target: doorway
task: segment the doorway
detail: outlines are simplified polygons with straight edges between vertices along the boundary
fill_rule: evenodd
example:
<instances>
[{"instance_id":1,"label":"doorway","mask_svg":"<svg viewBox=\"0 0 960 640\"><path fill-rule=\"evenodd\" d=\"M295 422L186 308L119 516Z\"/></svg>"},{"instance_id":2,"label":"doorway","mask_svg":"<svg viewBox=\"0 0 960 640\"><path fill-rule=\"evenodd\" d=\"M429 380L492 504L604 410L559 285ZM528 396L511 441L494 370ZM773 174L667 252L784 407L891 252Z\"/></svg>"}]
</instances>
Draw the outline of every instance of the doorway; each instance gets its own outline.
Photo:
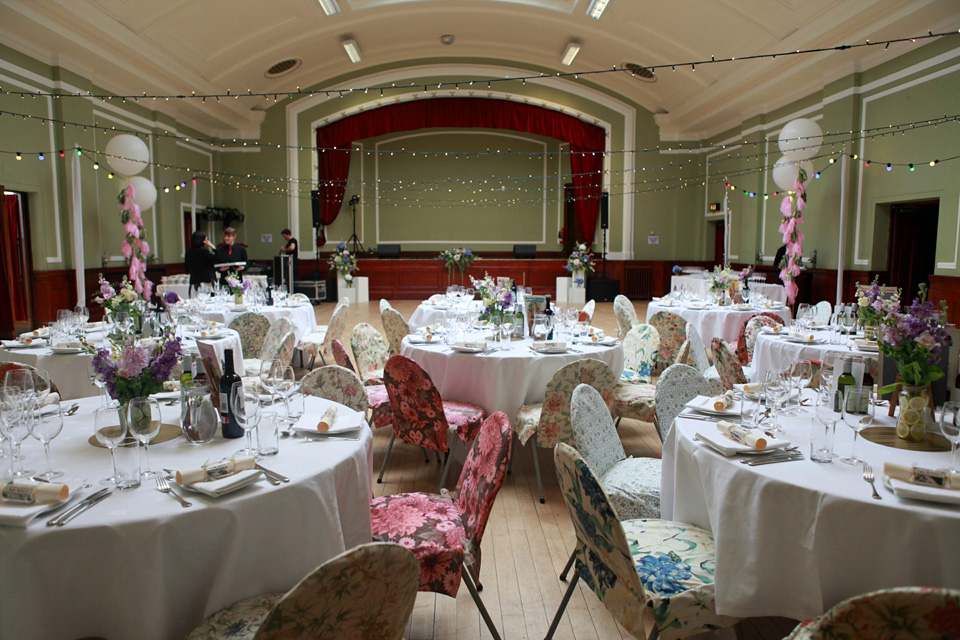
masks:
<instances>
[{"instance_id":1,"label":"doorway","mask_svg":"<svg viewBox=\"0 0 960 640\"><path fill-rule=\"evenodd\" d=\"M725 222L722 220L718 220L714 222L714 254L715 264L722 266L726 264L725 247Z\"/></svg>"},{"instance_id":2,"label":"doorway","mask_svg":"<svg viewBox=\"0 0 960 640\"><path fill-rule=\"evenodd\" d=\"M33 313L32 294L30 286L32 278L32 259L30 253L29 215L26 193L2 190L3 194L3 206L0 212L0 264L6 276L3 283L0 283L0 332L7 336L32 328Z\"/></svg>"},{"instance_id":3,"label":"doorway","mask_svg":"<svg viewBox=\"0 0 960 640\"><path fill-rule=\"evenodd\" d=\"M563 226L562 249L564 254L569 255L573 249L574 244L582 240L580 228L576 214L574 188L572 183L566 183L564 186L564 203Z\"/></svg>"},{"instance_id":4,"label":"doorway","mask_svg":"<svg viewBox=\"0 0 960 640\"><path fill-rule=\"evenodd\" d=\"M901 300L908 305L918 294L918 286L922 283L929 285L929 277L934 271L936 262L935 253L939 213L939 199L894 203L890 204L890 217L888 247L888 259L889 285L901 288Z\"/></svg>"}]
</instances>

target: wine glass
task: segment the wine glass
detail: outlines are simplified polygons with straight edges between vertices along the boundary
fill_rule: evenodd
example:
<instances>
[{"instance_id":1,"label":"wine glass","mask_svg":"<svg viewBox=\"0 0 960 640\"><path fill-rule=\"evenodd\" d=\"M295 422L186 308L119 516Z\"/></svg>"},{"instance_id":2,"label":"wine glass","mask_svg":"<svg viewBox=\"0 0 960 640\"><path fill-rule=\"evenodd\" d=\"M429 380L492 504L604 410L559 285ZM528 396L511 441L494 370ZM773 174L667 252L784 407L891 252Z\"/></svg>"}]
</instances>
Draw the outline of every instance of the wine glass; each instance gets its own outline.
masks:
<instances>
[{"instance_id":1,"label":"wine glass","mask_svg":"<svg viewBox=\"0 0 960 640\"><path fill-rule=\"evenodd\" d=\"M29 435L31 428L31 421L24 403L18 400L4 389L3 397L0 401L0 430L5 438L14 445L11 455L12 459L12 477L16 478L28 476L33 472L23 468L20 447L23 440Z\"/></svg>"},{"instance_id":2,"label":"wine glass","mask_svg":"<svg viewBox=\"0 0 960 640\"><path fill-rule=\"evenodd\" d=\"M140 442L144 444L144 449L146 465L145 469L140 475L145 478L150 478L160 475L151 469L149 454L149 444L160 431L162 420L160 406L158 400L151 397L138 397L130 400L127 405L128 427L131 434Z\"/></svg>"},{"instance_id":3,"label":"wine glass","mask_svg":"<svg viewBox=\"0 0 960 640\"><path fill-rule=\"evenodd\" d=\"M772 422L770 431L775 437L783 432L779 424L779 404L789 390L789 382L785 377L782 371L772 370L767 370L764 375L764 384L763 391L766 403L772 412Z\"/></svg>"},{"instance_id":4,"label":"wine glass","mask_svg":"<svg viewBox=\"0 0 960 640\"><path fill-rule=\"evenodd\" d=\"M119 475L117 471L116 458L116 449L124 440L127 434L127 430L121 421L119 414L120 409L116 407L102 407L95 410L94 427L95 437L99 443L110 450L111 454L113 474L109 477L101 480L101 484L116 484Z\"/></svg>"},{"instance_id":5,"label":"wine glass","mask_svg":"<svg viewBox=\"0 0 960 640\"><path fill-rule=\"evenodd\" d=\"M960 443L960 403L952 402L945 402L943 406L939 424L941 433L952 443L952 453L951 470L955 472L960 471L957 466L957 450Z\"/></svg>"},{"instance_id":6,"label":"wine glass","mask_svg":"<svg viewBox=\"0 0 960 640\"><path fill-rule=\"evenodd\" d=\"M49 395L52 389L52 384L50 380L48 372L44 370L35 370L31 372L33 376L34 393L39 404L42 405Z\"/></svg>"},{"instance_id":7,"label":"wine glass","mask_svg":"<svg viewBox=\"0 0 960 640\"><path fill-rule=\"evenodd\" d=\"M286 389L285 396L285 406L286 414L284 421L291 428L296 424L303 415L305 410L305 403L302 388L298 388L294 379L294 372L293 367L289 366L284 368L284 380L283 384Z\"/></svg>"},{"instance_id":8,"label":"wine glass","mask_svg":"<svg viewBox=\"0 0 960 640\"><path fill-rule=\"evenodd\" d=\"M798 330L803 331L807 326L811 309L811 305L808 303L798 303L797 310L795 317L794 324L797 325Z\"/></svg>"},{"instance_id":9,"label":"wine glass","mask_svg":"<svg viewBox=\"0 0 960 640\"><path fill-rule=\"evenodd\" d=\"M273 400L278 388L282 382L284 366L280 360L276 359L268 361L262 361L261 364L259 374L260 383Z\"/></svg>"},{"instance_id":10,"label":"wine glass","mask_svg":"<svg viewBox=\"0 0 960 640\"><path fill-rule=\"evenodd\" d=\"M845 333L849 335L853 333L852 330L856 323L856 317L851 309L847 308L839 315L839 321Z\"/></svg>"},{"instance_id":11,"label":"wine glass","mask_svg":"<svg viewBox=\"0 0 960 640\"><path fill-rule=\"evenodd\" d=\"M835 366L837 354L830 352L826 352L821 360L820 377L820 389L828 389L832 388L832 384L835 373Z\"/></svg>"},{"instance_id":12,"label":"wine glass","mask_svg":"<svg viewBox=\"0 0 960 640\"><path fill-rule=\"evenodd\" d=\"M252 444L252 431L259 424L261 407L258 395L254 391L246 389L241 380L232 385L229 399L230 405L239 426L244 429L246 441L246 448L236 451L238 455L257 456L257 451Z\"/></svg>"},{"instance_id":13,"label":"wine glass","mask_svg":"<svg viewBox=\"0 0 960 640\"><path fill-rule=\"evenodd\" d=\"M73 309L74 313L77 317L81 330L86 323L89 322L90 314L89 309L85 306L78 306Z\"/></svg>"},{"instance_id":14,"label":"wine glass","mask_svg":"<svg viewBox=\"0 0 960 640\"><path fill-rule=\"evenodd\" d=\"M846 458L842 458L841 462L852 465L859 464L863 462L856 457L856 449L857 437L862 429L869 426L873 423L875 404L872 390L852 388L848 387L843 391L842 410L843 422L854 431L854 438L850 456Z\"/></svg>"},{"instance_id":15,"label":"wine glass","mask_svg":"<svg viewBox=\"0 0 960 640\"><path fill-rule=\"evenodd\" d=\"M45 471L35 476L48 481L65 475L63 471L53 471L51 466L49 450L50 442L61 433L63 425L63 414L61 405L58 401L40 407L30 429L30 435L41 442L44 448L45 466Z\"/></svg>"}]
</instances>

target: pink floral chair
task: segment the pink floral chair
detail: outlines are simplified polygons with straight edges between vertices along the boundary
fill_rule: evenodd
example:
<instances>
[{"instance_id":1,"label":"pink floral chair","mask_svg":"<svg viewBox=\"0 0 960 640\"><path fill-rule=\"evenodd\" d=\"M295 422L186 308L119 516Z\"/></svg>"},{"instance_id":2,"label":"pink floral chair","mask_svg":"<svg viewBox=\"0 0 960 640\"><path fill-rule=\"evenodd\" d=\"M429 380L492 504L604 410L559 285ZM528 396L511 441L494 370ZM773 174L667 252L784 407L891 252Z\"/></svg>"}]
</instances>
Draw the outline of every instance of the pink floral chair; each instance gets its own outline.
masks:
<instances>
[{"instance_id":1,"label":"pink floral chair","mask_svg":"<svg viewBox=\"0 0 960 640\"><path fill-rule=\"evenodd\" d=\"M331 341L331 351L333 355L335 363L356 373L356 371L342 342L339 339L335 338Z\"/></svg>"},{"instance_id":2,"label":"pink floral chair","mask_svg":"<svg viewBox=\"0 0 960 640\"><path fill-rule=\"evenodd\" d=\"M660 346L655 363L663 369L675 363L680 347L686 339L686 331L687 321L680 315L665 311L661 311L654 314L649 320L649 324L657 329L660 339Z\"/></svg>"},{"instance_id":3,"label":"pink floral chair","mask_svg":"<svg viewBox=\"0 0 960 640\"><path fill-rule=\"evenodd\" d=\"M385 365L384 374L385 384L393 416L393 430L377 481L381 482L396 437L420 447L448 454L440 482L440 489L444 486L453 456L449 454L448 436L454 435L464 443L474 440L485 416L485 410L478 405L442 399L428 373L418 364L406 356L398 355L390 358Z\"/></svg>"},{"instance_id":4,"label":"pink floral chair","mask_svg":"<svg viewBox=\"0 0 960 640\"><path fill-rule=\"evenodd\" d=\"M747 380L740 362L735 353L726 342L720 338L714 338L711 342L711 348L713 355L713 359L723 388L727 390L732 389L734 384L739 384L746 383Z\"/></svg>"},{"instance_id":5,"label":"pink floral chair","mask_svg":"<svg viewBox=\"0 0 960 640\"><path fill-rule=\"evenodd\" d=\"M317 357L320 357L322 364L328 364L334 362L331 344L333 339L340 339L345 329L349 312L349 301L348 297L343 297L336 306L327 327L318 328L318 331L308 334L301 338L300 345L301 352L312 357L308 368L312 368Z\"/></svg>"},{"instance_id":6,"label":"pink floral chair","mask_svg":"<svg viewBox=\"0 0 960 640\"><path fill-rule=\"evenodd\" d=\"M478 593L482 539L492 506L502 483L511 454L511 430L508 418L503 412L496 412L485 420L467 456L455 490L439 494L407 493L378 497L371 502L371 526L374 540L397 542L413 551L422 566L419 589L456 597L462 578L492 636L499 640L500 636Z\"/></svg>"},{"instance_id":7,"label":"pink floral chair","mask_svg":"<svg viewBox=\"0 0 960 640\"><path fill-rule=\"evenodd\" d=\"M305 394L330 400L344 405L365 415L370 406L362 383L356 373L338 365L326 365L309 372L300 381Z\"/></svg>"},{"instance_id":8,"label":"pink floral chair","mask_svg":"<svg viewBox=\"0 0 960 640\"><path fill-rule=\"evenodd\" d=\"M352 351L357 364L358 374L365 384L372 385L383 384L383 368L390 354L388 345L376 328L367 323L360 323L355 326L351 334L350 341Z\"/></svg>"},{"instance_id":9,"label":"pink floral chair","mask_svg":"<svg viewBox=\"0 0 960 640\"><path fill-rule=\"evenodd\" d=\"M401 354L401 344L404 337L410 333L409 326L401 314L396 310L391 307L381 311L381 319L387 339L389 350L389 356L395 356Z\"/></svg>"},{"instance_id":10,"label":"pink floral chair","mask_svg":"<svg viewBox=\"0 0 960 640\"><path fill-rule=\"evenodd\" d=\"M264 341L271 325L270 320L264 315L253 312L246 312L233 319L229 324L229 328L235 330L239 335L243 353L251 355L261 353Z\"/></svg>"},{"instance_id":11,"label":"pink floral chair","mask_svg":"<svg viewBox=\"0 0 960 640\"><path fill-rule=\"evenodd\" d=\"M800 623L785 640L829 640L843 638L851 640L881 640L907 637L911 640L937 640L960 637L960 590L922 587L905 587L878 591L854 597L839 603L819 617Z\"/></svg>"},{"instance_id":12,"label":"pink floral chair","mask_svg":"<svg viewBox=\"0 0 960 640\"><path fill-rule=\"evenodd\" d=\"M672 640L736 624L738 619L717 615L714 603L714 575L715 543L709 532L688 524L673 521L642 519L619 520L600 482L576 449L564 443L556 445L554 454L559 485L576 533L576 570L544 640L552 638L579 578L593 591L619 624L635 637L643 637L645 612L652 612L655 628L649 637Z\"/></svg>"},{"instance_id":13,"label":"pink floral chair","mask_svg":"<svg viewBox=\"0 0 960 640\"><path fill-rule=\"evenodd\" d=\"M626 296L620 294L615 297L613 306L614 312L618 322L619 337L624 338L632 327L640 324L634 305Z\"/></svg>"},{"instance_id":14,"label":"pink floral chair","mask_svg":"<svg viewBox=\"0 0 960 640\"><path fill-rule=\"evenodd\" d=\"M392 426L393 416L385 386L381 384L377 385L364 385L364 390L370 410L370 423L375 428ZM331 350L337 365L356 373L352 363L341 341L335 338L331 342Z\"/></svg>"},{"instance_id":15,"label":"pink floral chair","mask_svg":"<svg viewBox=\"0 0 960 640\"><path fill-rule=\"evenodd\" d=\"M551 448L559 442L570 442L572 438L572 426L570 420L570 403L573 390L580 384L587 384L597 389L608 404L612 402L616 378L611 368L605 362L594 359L584 359L567 364L557 371L547 385L543 402L521 406L513 428L522 447L530 440L532 449L540 502L545 502L540 472L537 448Z\"/></svg>"},{"instance_id":16,"label":"pink floral chair","mask_svg":"<svg viewBox=\"0 0 960 640\"><path fill-rule=\"evenodd\" d=\"M242 600L219 611L205 620L190 633L187 640L303 640L319 638L338 638L400 640L415 604L420 568L415 555L398 544L375 542L357 546L325 562L286 594L267 594Z\"/></svg>"},{"instance_id":17,"label":"pink floral chair","mask_svg":"<svg viewBox=\"0 0 960 640\"><path fill-rule=\"evenodd\" d=\"M736 354L742 365L748 365L752 360L753 353L757 338L763 327L784 327L784 320L779 316L771 312L762 312L749 318L741 327L736 350Z\"/></svg>"},{"instance_id":18,"label":"pink floral chair","mask_svg":"<svg viewBox=\"0 0 960 640\"><path fill-rule=\"evenodd\" d=\"M280 360L284 366L290 365L296 345L296 339L292 322L288 318L280 317L272 323L264 339L259 358L244 358L244 369L252 375L259 372L262 361Z\"/></svg>"}]
</instances>

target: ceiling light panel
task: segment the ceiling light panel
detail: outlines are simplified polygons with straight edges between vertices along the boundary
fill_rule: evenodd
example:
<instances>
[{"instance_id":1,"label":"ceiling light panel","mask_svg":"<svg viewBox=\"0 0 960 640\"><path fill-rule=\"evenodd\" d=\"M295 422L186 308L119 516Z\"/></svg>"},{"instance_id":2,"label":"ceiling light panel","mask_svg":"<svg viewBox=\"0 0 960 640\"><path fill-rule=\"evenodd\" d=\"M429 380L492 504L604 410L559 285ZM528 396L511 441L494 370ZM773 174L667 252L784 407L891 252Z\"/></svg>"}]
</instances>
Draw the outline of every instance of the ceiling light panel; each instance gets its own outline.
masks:
<instances>
[{"instance_id":1,"label":"ceiling light panel","mask_svg":"<svg viewBox=\"0 0 960 640\"><path fill-rule=\"evenodd\" d=\"M319 3L322 9L327 16L331 16L340 12L339 6L336 0L318 0Z\"/></svg>"},{"instance_id":2,"label":"ceiling light panel","mask_svg":"<svg viewBox=\"0 0 960 640\"><path fill-rule=\"evenodd\" d=\"M565 66L570 66L578 54L581 48L580 44L576 42L568 42L561 59L561 64Z\"/></svg>"},{"instance_id":3,"label":"ceiling light panel","mask_svg":"<svg viewBox=\"0 0 960 640\"><path fill-rule=\"evenodd\" d=\"M352 63L358 63L362 59L358 45L356 41L352 39L345 39L341 43L347 55Z\"/></svg>"},{"instance_id":4,"label":"ceiling light panel","mask_svg":"<svg viewBox=\"0 0 960 640\"><path fill-rule=\"evenodd\" d=\"M599 20L608 4L609 0L592 0L589 5L586 12L587 16L597 20Z\"/></svg>"}]
</instances>

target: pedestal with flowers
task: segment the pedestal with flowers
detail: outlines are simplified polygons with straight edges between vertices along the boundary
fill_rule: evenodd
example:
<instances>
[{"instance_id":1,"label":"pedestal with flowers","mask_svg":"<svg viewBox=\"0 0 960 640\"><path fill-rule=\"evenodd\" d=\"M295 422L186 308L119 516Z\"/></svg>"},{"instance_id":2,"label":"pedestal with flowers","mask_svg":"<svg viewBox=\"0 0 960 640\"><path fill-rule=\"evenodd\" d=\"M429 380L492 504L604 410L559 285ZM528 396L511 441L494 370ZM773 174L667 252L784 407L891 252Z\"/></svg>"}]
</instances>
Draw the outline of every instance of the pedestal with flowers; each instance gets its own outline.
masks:
<instances>
[{"instance_id":1,"label":"pedestal with flowers","mask_svg":"<svg viewBox=\"0 0 960 640\"><path fill-rule=\"evenodd\" d=\"M344 243L341 242L328 260L329 267L337 273L338 287L338 299L347 296L351 302L356 302L356 292L354 289L354 272L359 270L356 259L346 247Z\"/></svg>"},{"instance_id":2,"label":"pedestal with flowers","mask_svg":"<svg viewBox=\"0 0 960 640\"><path fill-rule=\"evenodd\" d=\"M475 257L471 250L463 247L455 247L440 252L439 259L444 261L447 270L448 278L448 286L455 284L454 279L454 270L459 271L460 281L461 287L464 283L464 276L465 272L472 264L475 259Z\"/></svg>"},{"instance_id":3,"label":"pedestal with flowers","mask_svg":"<svg viewBox=\"0 0 960 640\"><path fill-rule=\"evenodd\" d=\"M585 283L587 274L594 273L595 269L593 257L588 247L585 243L578 243L574 248L572 252L569 256L565 267L571 274L571 288L581 289L585 288Z\"/></svg>"}]
</instances>

